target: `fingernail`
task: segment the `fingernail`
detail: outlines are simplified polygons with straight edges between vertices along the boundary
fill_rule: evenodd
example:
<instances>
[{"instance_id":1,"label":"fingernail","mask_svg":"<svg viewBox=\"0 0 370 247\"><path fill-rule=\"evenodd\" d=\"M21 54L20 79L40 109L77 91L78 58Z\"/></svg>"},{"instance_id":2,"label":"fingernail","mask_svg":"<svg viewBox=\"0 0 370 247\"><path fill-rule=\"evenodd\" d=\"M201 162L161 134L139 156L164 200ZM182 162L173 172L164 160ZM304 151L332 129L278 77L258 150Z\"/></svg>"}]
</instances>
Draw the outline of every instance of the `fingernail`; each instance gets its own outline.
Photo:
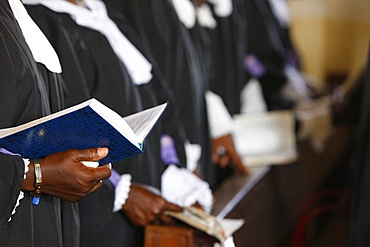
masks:
<instances>
[{"instance_id":1,"label":"fingernail","mask_svg":"<svg viewBox=\"0 0 370 247\"><path fill-rule=\"evenodd\" d=\"M101 156L106 156L108 153L108 148L98 148L98 155Z\"/></svg>"}]
</instances>

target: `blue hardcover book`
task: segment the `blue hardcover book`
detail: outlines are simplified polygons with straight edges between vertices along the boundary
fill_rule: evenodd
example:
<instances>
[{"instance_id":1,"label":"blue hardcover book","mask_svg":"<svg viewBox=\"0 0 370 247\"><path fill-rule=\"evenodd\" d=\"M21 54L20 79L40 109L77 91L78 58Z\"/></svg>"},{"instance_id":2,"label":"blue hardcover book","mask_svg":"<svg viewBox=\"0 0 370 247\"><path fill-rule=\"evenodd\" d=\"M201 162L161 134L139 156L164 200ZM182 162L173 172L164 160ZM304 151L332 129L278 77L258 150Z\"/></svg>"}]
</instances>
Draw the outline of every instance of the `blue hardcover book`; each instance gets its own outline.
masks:
<instances>
[{"instance_id":1,"label":"blue hardcover book","mask_svg":"<svg viewBox=\"0 0 370 247\"><path fill-rule=\"evenodd\" d=\"M82 103L64 110L10 129L0 130L0 147L14 153L20 154L24 158L41 158L53 153L73 149L82 149L102 147L109 147L109 152L108 156L98 162L102 165L109 163L142 153L144 149L144 145L145 139L160 118L166 107L167 103L139 112L123 118L118 114L95 99L91 99Z\"/></svg>"}]
</instances>

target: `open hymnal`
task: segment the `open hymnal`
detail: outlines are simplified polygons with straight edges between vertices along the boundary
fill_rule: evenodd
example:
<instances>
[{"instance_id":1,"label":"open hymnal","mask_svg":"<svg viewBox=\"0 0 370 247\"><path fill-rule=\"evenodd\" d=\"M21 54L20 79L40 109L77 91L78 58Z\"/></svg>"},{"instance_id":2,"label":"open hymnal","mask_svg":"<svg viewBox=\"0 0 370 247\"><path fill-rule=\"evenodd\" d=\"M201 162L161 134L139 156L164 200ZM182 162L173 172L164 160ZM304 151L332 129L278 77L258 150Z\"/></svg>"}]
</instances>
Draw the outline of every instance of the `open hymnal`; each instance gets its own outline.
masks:
<instances>
[{"instance_id":1,"label":"open hymnal","mask_svg":"<svg viewBox=\"0 0 370 247\"><path fill-rule=\"evenodd\" d=\"M159 119L166 107L167 103L130 115L126 117L122 117L114 111L95 99L91 99L82 103L52 114L21 125L0 131L0 147L5 149L13 153L19 154L24 158L41 158L50 154L71 149L82 149L102 147L109 147L109 154L103 159L98 162L101 164L106 164L142 153L144 149L144 143L146 138Z\"/></svg>"},{"instance_id":2,"label":"open hymnal","mask_svg":"<svg viewBox=\"0 0 370 247\"><path fill-rule=\"evenodd\" d=\"M277 111L253 113L235 115L234 118L235 125L233 134L233 138L236 150L243 160L244 163L250 167L255 167L259 166L288 164L296 160L297 156L294 112L289 110Z\"/></svg>"},{"instance_id":3,"label":"open hymnal","mask_svg":"<svg viewBox=\"0 0 370 247\"><path fill-rule=\"evenodd\" d=\"M214 216L209 214L202 210L192 206L188 207L184 207L182 212L165 211L167 214L211 236L217 239L221 244L230 236L241 227L244 223L244 219L225 219L219 220Z\"/></svg>"}]
</instances>

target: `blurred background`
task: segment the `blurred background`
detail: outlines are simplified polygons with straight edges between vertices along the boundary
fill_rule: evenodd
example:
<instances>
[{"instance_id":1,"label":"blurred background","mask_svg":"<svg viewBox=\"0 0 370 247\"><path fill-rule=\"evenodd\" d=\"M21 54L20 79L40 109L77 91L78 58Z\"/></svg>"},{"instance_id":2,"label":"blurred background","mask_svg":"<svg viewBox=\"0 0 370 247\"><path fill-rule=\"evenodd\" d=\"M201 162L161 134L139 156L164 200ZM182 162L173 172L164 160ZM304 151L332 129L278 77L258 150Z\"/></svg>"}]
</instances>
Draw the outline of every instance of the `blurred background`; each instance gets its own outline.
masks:
<instances>
[{"instance_id":1,"label":"blurred background","mask_svg":"<svg viewBox=\"0 0 370 247\"><path fill-rule=\"evenodd\" d=\"M287 0L291 10L292 21L291 26L291 36L301 56L303 63L303 68L306 73L316 77L318 83L322 86L332 86L324 83L334 83L336 78L343 78L356 71L358 72L358 67L366 63L369 45L370 23L370 3L366 0Z\"/></svg>"}]
</instances>

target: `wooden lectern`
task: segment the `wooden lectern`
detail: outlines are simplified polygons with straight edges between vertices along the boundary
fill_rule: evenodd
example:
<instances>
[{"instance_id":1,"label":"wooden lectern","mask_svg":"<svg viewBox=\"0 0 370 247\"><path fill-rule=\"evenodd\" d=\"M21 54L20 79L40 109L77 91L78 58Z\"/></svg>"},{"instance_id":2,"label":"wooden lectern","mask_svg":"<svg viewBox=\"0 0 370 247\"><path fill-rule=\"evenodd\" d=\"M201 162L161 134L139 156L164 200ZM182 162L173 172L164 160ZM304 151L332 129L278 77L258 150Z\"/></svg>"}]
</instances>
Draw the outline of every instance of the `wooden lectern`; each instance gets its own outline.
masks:
<instances>
[{"instance_id":1,"label":"wooden lectern","mask_svg":"<svg viewBox=\"0 0 370 247\"><path fill-rule=\"evenodd\" d=\"M188 228L175 226L153 225L149 225L145 227L144 247L195 247L194 242L194 231L192 228Z\"/></svg>"}]
</instances>

